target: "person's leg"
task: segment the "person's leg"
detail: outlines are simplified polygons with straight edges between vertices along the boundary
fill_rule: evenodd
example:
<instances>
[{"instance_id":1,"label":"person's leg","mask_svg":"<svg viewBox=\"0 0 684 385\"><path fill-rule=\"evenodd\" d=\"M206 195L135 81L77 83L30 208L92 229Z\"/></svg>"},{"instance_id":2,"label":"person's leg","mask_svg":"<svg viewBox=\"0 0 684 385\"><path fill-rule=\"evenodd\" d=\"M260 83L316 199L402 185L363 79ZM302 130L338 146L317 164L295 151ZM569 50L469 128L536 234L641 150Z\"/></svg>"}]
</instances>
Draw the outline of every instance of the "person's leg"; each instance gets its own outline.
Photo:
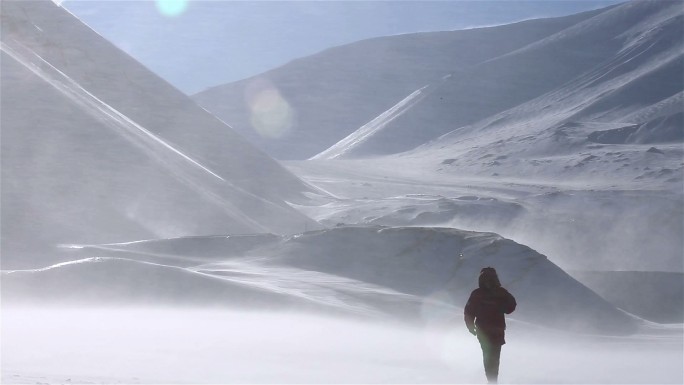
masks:
<instances>
[{"instance_id":1,"label":"person's leg","mask_svg":"<svg viewBox=\"0 0 684 385\"><path fill-rule=\"evenodd\" d=\"M491 383L497 383L498 379L500 360L500 356L502 345L496 344L498 343L490 344L489 350L488 369L486 369L488 381Z\"/></svg>"},{"instance_id":2,"label":"person's leg","mask_svg":"<svg viewBox=\"0 0 684 385\"><path fill-rule=\"evenodd\" d=\"M492 383L492 375L491 371L492 363L491 356L492 346L490 338L485 333L478 331L477 336L479 342L482 350L483 358L483 364L485 372L486 377L489 383Z\"/></svg>"},{"instance_id":3,"label":"person's leg","mask_svg":"<svg viewBox=\"0 0 684 385\"><path fill-rule=\"evenodd\" d=\"M498 380L498 376L500 360L501 346L494 338L484 333L478 333L478 337L483 353L483 361L486 377L489 383L495 384Z\"/></svg>"}]
</instances>

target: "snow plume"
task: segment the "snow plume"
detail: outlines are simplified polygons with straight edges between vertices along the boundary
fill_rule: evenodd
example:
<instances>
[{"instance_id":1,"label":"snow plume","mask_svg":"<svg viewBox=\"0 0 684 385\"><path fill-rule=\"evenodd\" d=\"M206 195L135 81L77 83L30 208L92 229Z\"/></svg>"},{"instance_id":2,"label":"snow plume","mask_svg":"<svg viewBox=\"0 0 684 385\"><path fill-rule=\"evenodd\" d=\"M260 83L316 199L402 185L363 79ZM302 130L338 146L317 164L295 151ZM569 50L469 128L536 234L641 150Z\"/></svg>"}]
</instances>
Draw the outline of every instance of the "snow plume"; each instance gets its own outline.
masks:
<instances>
[{"instance_id":1,"label":"snow plume","mask_svg":"<svg viewBox=\"0 0 684 385\"><path fill-rule=\"evenodd\" d=\"M546 208L546 213L530 210L529 214L508 226L498 229L507 236L525 244L535 245L536 250L552 256L565 269L594 270L683 271L681 257L684 253L684 246L680 236L684 231L684 201L681 195L664 192L643 193L628 191L600 192L577 192L558 195L554 197L540 196L535 199L552 201L538 203Z\"/></svg>"},{"instance_id":2,"label":"snow plume","mask_svg":"<svg viewBox=\"0 0 684 385\"><path fill-rule=\"evenodd\" d=\"M440 206L424 204L422 208L406 205L416 210L409 221L391 213L373 220L379 224L390 224L410 223L423 226L446 226L477 231L492 231L522 244L529 245L539 252L550 257L555 263L567 270L596 270L683 271L681 257L684 253L684 245L679 234L684 233L684 200L680 194L668 192L642 191L603 191L571 190L528 195L514 199L499 199L487 196L474 201L442 198Z\"/></svg>"}]
</instances>

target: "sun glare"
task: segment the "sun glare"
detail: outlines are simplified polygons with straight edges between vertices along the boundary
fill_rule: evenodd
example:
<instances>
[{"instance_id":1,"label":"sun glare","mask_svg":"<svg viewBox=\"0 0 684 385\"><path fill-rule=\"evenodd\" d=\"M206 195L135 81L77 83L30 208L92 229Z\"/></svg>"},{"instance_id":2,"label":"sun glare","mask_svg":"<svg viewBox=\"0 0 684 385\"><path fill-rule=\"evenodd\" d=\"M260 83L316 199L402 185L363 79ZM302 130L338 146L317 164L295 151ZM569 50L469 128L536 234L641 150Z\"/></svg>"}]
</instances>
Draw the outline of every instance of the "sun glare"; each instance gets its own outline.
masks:
<instances>
[{"instance_id":1,"label":"sun glare","mask_svg":"<svg viewBox=\"0 0 684 385\"><path fill-rule=\"evenodd\" d=\"M264 79L260 79L249 84L246 90L246 99L251 112L251 123L253 127L262 137L275 138L280 138L286 135L290 130L294 122L294 112L288 103L274 85Z\"/></svg>"},{"instance_id":2,"label":"sun glare","mask_svg":"<svg viewBox=\"0 0 684 385\"><path fill-rule=\"evenodd\" d=\"M159 12L166 16L173 17L181 15L186 9L188 4L188 0L156 0L156 5Z\"/></svg>"}]
</instances>

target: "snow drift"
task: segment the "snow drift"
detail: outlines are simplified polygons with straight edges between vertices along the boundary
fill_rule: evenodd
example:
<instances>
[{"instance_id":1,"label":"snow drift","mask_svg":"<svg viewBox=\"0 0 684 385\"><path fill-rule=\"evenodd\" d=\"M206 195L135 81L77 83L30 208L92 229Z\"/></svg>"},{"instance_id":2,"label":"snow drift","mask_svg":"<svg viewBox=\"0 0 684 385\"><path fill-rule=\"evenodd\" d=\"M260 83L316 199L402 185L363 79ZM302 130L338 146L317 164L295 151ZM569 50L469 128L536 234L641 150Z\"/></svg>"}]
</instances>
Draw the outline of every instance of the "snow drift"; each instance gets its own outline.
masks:
<instances>
[{"instance_id":1,"label":"snow drift","mask_svg":"<svg viewBox=\"0 0 684 385\"><path fill-rule=\"evenodd\" d=\"M498 270L504 285L519 299L520 306L513 318L528 323L565 330L602 334L625 334L634 332L638 324L636 319L619 310L576 281L534 250L490 233L477 233L444 228L369 227L361 226L335 228L285 237L274 237L248 247L241 237L172 239L74 248L72 253L84 259L34 270L2 271L3 303L114 304L176 304L247 308L315 311L375 318L379 317L414 322L432 322L449 317L460 318L459 311L477 284L477 276L481 267L492 266ZM196 248L188 255L186 241L193 245L205 241L213 243L211 248L200 251ZM236 244L241 247L237 252L230 246Z\"/></svg>"}]
</instances>

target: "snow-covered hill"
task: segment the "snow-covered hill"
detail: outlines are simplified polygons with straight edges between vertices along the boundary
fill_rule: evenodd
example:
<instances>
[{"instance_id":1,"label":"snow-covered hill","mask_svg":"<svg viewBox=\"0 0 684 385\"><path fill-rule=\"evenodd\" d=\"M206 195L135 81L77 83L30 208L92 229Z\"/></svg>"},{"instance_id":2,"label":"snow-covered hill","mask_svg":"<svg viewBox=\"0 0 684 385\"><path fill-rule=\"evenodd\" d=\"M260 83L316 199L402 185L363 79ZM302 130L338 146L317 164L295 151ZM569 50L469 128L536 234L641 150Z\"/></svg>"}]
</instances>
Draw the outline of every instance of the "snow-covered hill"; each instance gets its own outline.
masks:
<instances>
[{"instance_id":1,"label":"snow-covered hill","mask_svg":"<svg viewBox=\"0 0 684 385\"><path fill-rule=\"evenodd\" d=\"M341 141L318 157L364 157L402 152L430 142L429 152L439 147L455 155L462 155L463 150L452 146L453 142L467 143L467 150L482 156L485 150L509 157L509 152L554 155L561 151L577 154L579 144L626 144L681 143L684 139L682 125L684 81L681 75L684 68L684 10L678 1L635 1L612 8L513 52L483 62L476 66L459 70L431 86L431 92L400 115L373 122L379 129L357 141ZM530 173L528 169L519 167L520 174ZM461 169L461 161L452 165Z\"/></svg>"},{"instance_id":2,"label":"snow-covered hill","mask_svg":"<svg viewBox=\"0 0 684 385\"><path fill-rule=\"evenodd\" d=\"M482 63L507 54L566 29L601 12L599 10L566 17L534 20L496 27L446 32L409 34L372 39L330 49L315 55L299 59L281 67L243 81L215 87L195 95L193 99L228 123L248 139L278 159L306 159L326 149L383 113L415 91L451 73L476 68ZM265 125L264 119L272 123Z\"/></svg>"},{"instance_id":3,"label":"snow-covered hill","mask_svg":"<svg viewBox=\"0 0 684 385\"><path fill-rule=\"evenodd\" d=\"M315 189L298 179L278 163L250 145L228 126L205 111L187 97L95 33L66 11L50 1L2 1L2 263L4 268L35 267L59 260L57 245L63 243L104 243L149 237L268 232L286 234L317 228L316 223L290 207L288 202L299 202Z\"/></svg>"},{"instance_id":4,"label":"snow-covered hill","mask_svg":"<svg viewBox=\"0 0 684 385\"><path fill-rule=\"evenodd\" d=\"M565 330L605 334L633 333L638 321L619 310L576 281L544 257L529 248L490 233L479 233L440 228L358 226L340 227L288 237L261 236L199 237L80 247L73 250L76 261L34 270L4 271L2 278L3 303L116 304L170 304L215 305L257 309L324 310L329 312L377 317L382 315L405 320L435 321L447 317L455 317L477 284L477 274L482 267L493 266L498 270L505 286L519 299L520 306L513 318L530 323ZM195 246L202 244L211 246L201 249Z\"/></svg>"}]
</instances>

